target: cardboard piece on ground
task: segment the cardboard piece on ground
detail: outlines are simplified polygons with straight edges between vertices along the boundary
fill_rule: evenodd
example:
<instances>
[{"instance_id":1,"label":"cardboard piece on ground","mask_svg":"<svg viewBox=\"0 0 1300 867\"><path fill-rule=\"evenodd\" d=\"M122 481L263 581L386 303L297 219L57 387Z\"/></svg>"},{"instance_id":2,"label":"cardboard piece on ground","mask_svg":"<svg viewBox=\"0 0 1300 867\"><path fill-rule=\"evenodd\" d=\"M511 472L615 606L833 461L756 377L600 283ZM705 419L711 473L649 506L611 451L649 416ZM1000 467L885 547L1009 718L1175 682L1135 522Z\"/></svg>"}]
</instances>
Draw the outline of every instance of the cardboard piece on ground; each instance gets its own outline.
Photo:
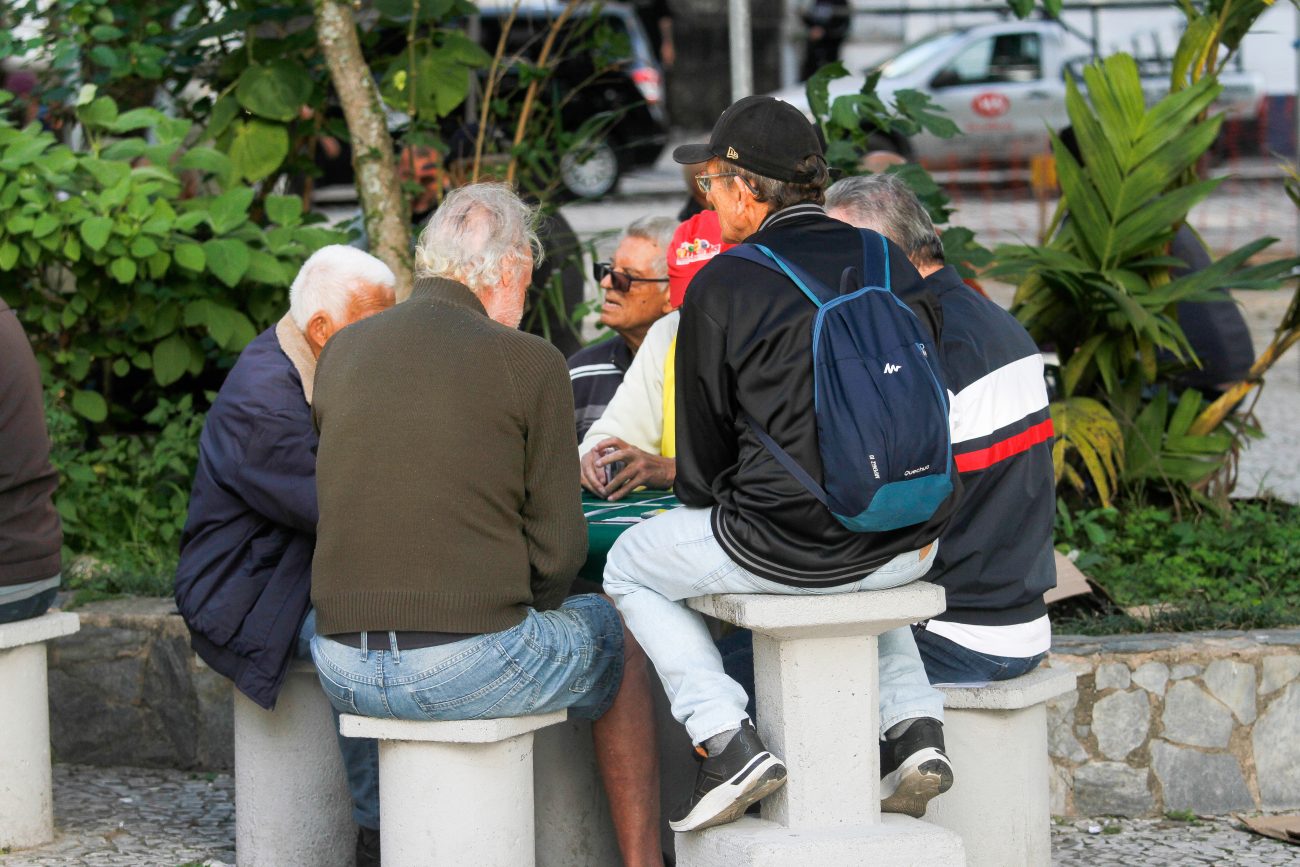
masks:
<instances>
[{"instance_id":1,"label":"cardboard piece on ground","mask_svg":"<svg viewBox=\"0 0 1300 867\"><path fill-rule=\"evenodd\" d=\"M1057 577L1056 586L1044 595L1045 602L1049 604L1070 597L1092 593L1086 577L1075 565L1070 559L1060 552L1056 550L1055 558Z\"/></svg>"},{"instance_id":2,"label":"cardboard piece on ground","mask_svg":"<svg viewBox=\"0 0 1300 867\"><path fill-rule=\"evenodd\" d=\"M1257 834L1279 840L1294 845L1300 845L1300 815L1283 815L1252 817L1246 817L1238 815L1237 818L1248 828Z\"/></svg>"}]
</instances>

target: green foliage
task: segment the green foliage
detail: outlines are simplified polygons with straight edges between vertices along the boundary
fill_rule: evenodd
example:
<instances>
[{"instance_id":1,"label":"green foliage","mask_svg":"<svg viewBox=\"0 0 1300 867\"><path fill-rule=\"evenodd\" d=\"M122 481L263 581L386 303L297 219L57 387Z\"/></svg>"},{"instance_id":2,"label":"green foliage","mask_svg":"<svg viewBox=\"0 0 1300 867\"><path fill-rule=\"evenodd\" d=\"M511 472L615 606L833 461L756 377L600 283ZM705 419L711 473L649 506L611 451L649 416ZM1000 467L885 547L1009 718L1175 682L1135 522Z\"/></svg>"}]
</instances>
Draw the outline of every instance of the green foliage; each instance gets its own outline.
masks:
<instances>
[{"instance_id":1,"label":"green foliage","mask_svg":"<svg viewBox=\"0 0 1300 867\"><path fill-rule=\"evenodd\" d=\"M283 313L288 282L306 256L323 244L343 240L340 234L304 223L299 207L274 198L265 209L275 223L265 228L255 221L252 189L236 188L213 195L188 196L174 165L197 163L180 155L190 123L168 119L149 108L121 114L110 97L95 97L89 88L78 107L90 144L89 153L76 153L35 126L20 130L0 121L0 271L5 272L0 293L24 320L50 384L71 409L92 423L131 424L133 417L153 409L158 395L201 394L204 374L227 366L249 340ZM135 143L144 160L136 164L110 156L128 142ZM123 137L142 128L152 133L152 139ZM207 189L220 189L220 180L209 172Z\"/></svg>"},{"instance_id":2,"label":"green foliage","mask_svg":"<svg viewBox=\"0 0 1300 867\"><path fill-rule=\"evenodd\" d=\"M1218 513L1208 511L1180 519L1167 507L1127 505L1124 509L1093 509L1072 513L1059 504L1055 534L1058 545L1078 548L1082 553L1077 564L1122 606L1169 603L1194 615L1202 622L1220 616L1229 608L1239 614L1272 614L1290 610L1291 622L1300 622L1300 508L1280 501L1236 501L1230 511Z\"/></svg>"},{"instance_id":3,"label":"green foliage","mask_svg":"<svg viewBox=\"0 0 1300 867\"><path fill-rule=\"evenodd\" d=\"M810 109L827 142L826 157L833 172L842 175L854 175L866 173L861 164L863 157L878 146L881 136L903 141L924 131L945 139L959 134L960 130L925 94L912 90L898 90L892 107L876 93L879 72L869 75L858 93L841 95L830 101L829 82L849 75L842 63L836 62L820 68L807 83L806 88ZM993 260L992 253L976 242L972 231L962 226L948 226L940 230L946 261L954 265L964 277L973 277ZM937 228L947 224L953 212L948 196L923 167L914 163L890 167L887 171L900 176L918 196Z\"/></svg>"},{"instance_id":4,"label":"green foliage","mask_svg":"<svg viewBox=\"0 0 1300 867\"><path fill-rule=\"evenodd\" d=\"M1002 246L991 274L1019 282L1016 315L1040 344L1057 345L1062 361L1062 407L1089 421L1070 430L1068 447L1078 454L1079 464L1066 463L1058 451L1057 473L1081 490L1090 484L1105 505L1120 481L1156 484L1179 492L1197 488L1225 466L1235 441L1221 431L1193 438L1188 431L1200 405L1199 395L1188 397L1171 418L1166 413L1167 394L1143 390L1199 363L1174 315L1178 302L1212 300L1214 288L1273 288L1300 258L1249 266L1245 263L1275 241L1262 238L1224 256L1205 269L1171 279L1170 268L1184 264L1167 255L1170 241L1192 207L1210 194L1219 181L1191 180L1193 167L1217 135L1221 119L1204 115L1222 87L1210 76L1147 107L1135 61L1122 53L1086 67L1087 98L1072 80L1067 80L1067 110L1087 165L1081 165L1054 135L1053 144L1062 191L1061 208L1070 214L1058 235L1043 246ZM1103 423L1099 413L1113 415L1115 424ZM1174 357L1174 364L1161 364L1161 353ZM1125 432L1122 443L1115 436L1115 425Z\"/></svg>"},{"instance_id":5,"label":"green foliage","mask_svg":"<svg viewBox=\"0 0 1300 867\"><path fill-rule=\"evenodd\" d=\"M102 436L94 447L86 448L83 425L67 406L47 394L47 419L52 443L51 460L61 479L55 502L62 519L65 545L69 552L91 556L110 565L107 571L91 570L88 575L68 570L67 587L80 593L169 595L196 460L204 415L194 411L194 400L189 394L175 401L163 399L143 419L156 433Z\"/></svg>"}]
</instances>

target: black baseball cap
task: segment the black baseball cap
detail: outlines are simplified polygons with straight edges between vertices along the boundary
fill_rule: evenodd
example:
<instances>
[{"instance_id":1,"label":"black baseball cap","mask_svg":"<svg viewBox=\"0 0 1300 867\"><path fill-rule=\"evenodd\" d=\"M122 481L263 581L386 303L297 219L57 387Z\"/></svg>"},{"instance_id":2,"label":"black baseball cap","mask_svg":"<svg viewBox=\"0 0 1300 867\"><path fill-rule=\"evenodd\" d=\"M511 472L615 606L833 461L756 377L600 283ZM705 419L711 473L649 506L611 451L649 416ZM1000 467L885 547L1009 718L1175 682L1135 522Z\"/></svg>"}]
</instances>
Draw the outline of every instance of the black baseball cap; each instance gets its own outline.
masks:
<instances>
[{"instance_id":1,"label":"black baseball cap","mask_svg":"<svg viewBox=\"0 0 1300 867\"><path fill-rule=\"evenodd\" d=\"M806 183L812 180L811 176L796 171L797 165L810 155L824 155L824 148L816 127L793 105L768 96L748 96L739 100L724 110L715 124L708 143L678 146L673 153L673 160L686 165L705 162L714 157L725 160L760 175L782 181Z\"/></svg>"}]
</instances>

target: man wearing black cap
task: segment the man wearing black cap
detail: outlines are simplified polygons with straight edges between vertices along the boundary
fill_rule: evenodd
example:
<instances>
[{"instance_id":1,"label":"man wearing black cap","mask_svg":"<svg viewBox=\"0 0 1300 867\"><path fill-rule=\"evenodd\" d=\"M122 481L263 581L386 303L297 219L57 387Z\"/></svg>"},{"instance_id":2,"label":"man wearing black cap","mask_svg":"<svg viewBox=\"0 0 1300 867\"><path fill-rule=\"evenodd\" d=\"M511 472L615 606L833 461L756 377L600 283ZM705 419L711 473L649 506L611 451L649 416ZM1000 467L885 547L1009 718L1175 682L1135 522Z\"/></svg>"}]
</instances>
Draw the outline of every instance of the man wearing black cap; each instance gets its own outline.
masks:
<instances>
[{"instance_id":1,"label":"man wearing black cap","mask_svg":"<svg viewBox=\"0 0 1300 867\"><path fill-rule=\"evenodd\" d=\"M625 532L608 557L603 584L659 672L677 719L685 725L703 760L695 790L687 803L669 817L674 831L689 831L729 822L785 781L785 765L765 749L745 712L747 695L727 674L702 620L683 600L713 593L826 594L896 587L918 579L930 569L950 504L927 523L883 533L851 533L754 436L757 423L816 480L823 481L813 402L811 350L815 308L791 281L748 260L718 255L696 275L682 310L676 357L677 495L685 507L654 517ZM718 216L724 241L762 244L828 286L839 287L844 270L862 265L863 240L858 230L826 216L822 206L828 171L819 134L795 107L768 97L745 97L723 112L707 145L677 147L673 158L680 163L708 163L696 179ZM952 785L952 771L943 753L941 696L930 687L909 630L903 627L880 636L881 721L884 810L922 815L927 800ZM901 249L888 242L891 287L901 294L917 287L921 279Z\"/></svg>"}]
</instances>

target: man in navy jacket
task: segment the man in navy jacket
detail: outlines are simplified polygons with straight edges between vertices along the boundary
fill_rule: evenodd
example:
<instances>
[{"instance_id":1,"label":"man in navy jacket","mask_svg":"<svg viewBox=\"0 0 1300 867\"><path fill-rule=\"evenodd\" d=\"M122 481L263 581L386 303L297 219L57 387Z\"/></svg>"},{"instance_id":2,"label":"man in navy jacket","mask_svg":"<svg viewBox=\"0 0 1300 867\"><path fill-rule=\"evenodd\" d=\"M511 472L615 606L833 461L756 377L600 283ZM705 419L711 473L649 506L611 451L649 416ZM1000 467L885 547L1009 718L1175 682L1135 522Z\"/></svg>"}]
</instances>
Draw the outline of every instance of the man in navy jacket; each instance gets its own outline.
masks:
<instances>
[{"instance_id":1,"label":"man in navy jacket","mask_svg":"<svg viewBox=\"0 0 1300 867\"><path fill-rule=\"evenodd\" d=\"M931 682L976 682L1009 679L1029 672L1044 658L1052 640L1044 594L1056 584L1052 533L1056 492L1051 451L1053 433L1041 356L1029 333L1006 311L967 287L954 267L944 264L942 244L926 211L909 187L896 175L880 174L842 179L827 191L827 214L851 224L881 232L902 247L925 280L924 287L938 299L943 315L941 365L950 394L950 423L955 462L963 483L963 492L952 521L945 530L929 580L945 588L948 609L914 629L918 648Z\"/></svg>"},{"instance_id":2,"label":"man in navy jacket","mask_svg":"<svg viewBox=\"0 0 1300 867\"><path fill-rule=\"evenodd\" d=\"M205 422L175 585L176 603L190 630L194 649L210 667L232 680L240 691L264 708L273 708L293 656L310 656L306 648L315 627L309 611L309 588L318 514L315 481L317 439L310 417L316 358L332 335L348 324L394 305L396 277L380 260L351 247L329 245L306 261L290 289L290 312L246 347L220 390ZM378 838L377 758L373 743L340 738L359 827L369 843Z\"/></svg>"}]
</instances>

